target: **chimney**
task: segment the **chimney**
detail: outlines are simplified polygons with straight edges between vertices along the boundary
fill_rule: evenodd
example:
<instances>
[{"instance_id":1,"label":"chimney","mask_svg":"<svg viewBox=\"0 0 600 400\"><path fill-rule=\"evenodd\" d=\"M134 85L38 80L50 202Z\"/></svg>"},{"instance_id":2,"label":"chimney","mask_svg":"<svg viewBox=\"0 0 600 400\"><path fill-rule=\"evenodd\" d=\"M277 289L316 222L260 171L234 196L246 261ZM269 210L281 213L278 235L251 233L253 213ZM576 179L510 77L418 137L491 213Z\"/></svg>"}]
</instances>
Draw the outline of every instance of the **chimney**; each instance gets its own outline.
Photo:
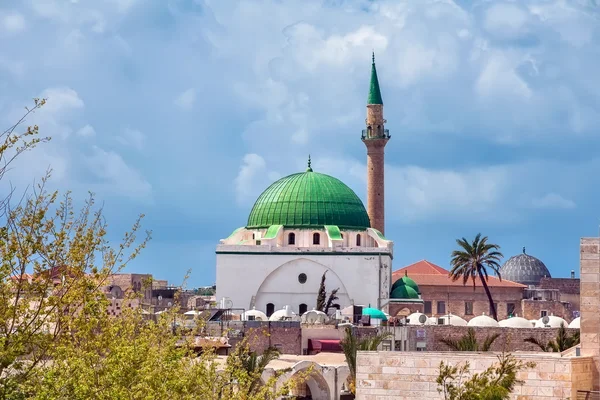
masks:
<instances>
[{"instance_id":1,"label":"chimney","mask_svg":"<svg viewBox=\"0 0 600 400\"><path fill-rule=\"evenodd\" d=\"M573 270L571 270L571 279L575 279L575 271Z\"/></svg>"}]
</instances>

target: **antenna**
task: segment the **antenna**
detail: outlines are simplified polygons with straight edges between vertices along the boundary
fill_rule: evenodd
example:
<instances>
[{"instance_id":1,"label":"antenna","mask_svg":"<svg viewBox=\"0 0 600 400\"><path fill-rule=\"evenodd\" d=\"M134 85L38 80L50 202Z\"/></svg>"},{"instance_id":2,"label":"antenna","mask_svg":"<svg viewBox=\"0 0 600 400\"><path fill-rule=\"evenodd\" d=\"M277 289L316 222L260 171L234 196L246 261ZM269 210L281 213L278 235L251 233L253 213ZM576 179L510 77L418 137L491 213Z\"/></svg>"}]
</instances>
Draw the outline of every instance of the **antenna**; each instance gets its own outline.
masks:
<instances>
[{"instance_id":1,"label":"antenna","mask_svg":"<svg viewBox=\"0 0 600 400\"><path fill-rule=\"evenodd\" d=\"M547 325L548 324L550 319L549 318L548 316L544 316L542 319L542 323L545 325Z\"/></svg>"},{"instance_id":2,"label":"antenna","mask_svg":"<svg viewBox=\"0 0 600 400\"><path fill-rule=\"evenodd\" d=\"M425 314L421 314L418 319L418 320L421 324L425 324L427 320L427 316Z\"/></svg>"}]
</instances>

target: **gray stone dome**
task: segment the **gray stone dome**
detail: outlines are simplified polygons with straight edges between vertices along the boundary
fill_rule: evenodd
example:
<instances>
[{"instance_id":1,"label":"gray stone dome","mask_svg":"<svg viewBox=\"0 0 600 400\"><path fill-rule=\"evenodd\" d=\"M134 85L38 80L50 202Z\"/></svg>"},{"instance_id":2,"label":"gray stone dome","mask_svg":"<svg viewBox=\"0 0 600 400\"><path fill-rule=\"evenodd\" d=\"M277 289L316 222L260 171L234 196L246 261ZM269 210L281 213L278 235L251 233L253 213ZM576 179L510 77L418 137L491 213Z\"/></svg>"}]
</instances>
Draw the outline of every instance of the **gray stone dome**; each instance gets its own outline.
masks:
<instances>
[{"instance_id":1,"label":"gray stone dome","mask_svg":"<svg viewBox=\"0 0 600 400\"><path fill-rule=\"evenodd\" d=\"M501 278L527 285L538 285L543 277L551 277L549 271L543 262L535 257L534 257L525 253L525 248L523 248L523 253L509 258L500 269Z\"/></svg>"}]
</instances>

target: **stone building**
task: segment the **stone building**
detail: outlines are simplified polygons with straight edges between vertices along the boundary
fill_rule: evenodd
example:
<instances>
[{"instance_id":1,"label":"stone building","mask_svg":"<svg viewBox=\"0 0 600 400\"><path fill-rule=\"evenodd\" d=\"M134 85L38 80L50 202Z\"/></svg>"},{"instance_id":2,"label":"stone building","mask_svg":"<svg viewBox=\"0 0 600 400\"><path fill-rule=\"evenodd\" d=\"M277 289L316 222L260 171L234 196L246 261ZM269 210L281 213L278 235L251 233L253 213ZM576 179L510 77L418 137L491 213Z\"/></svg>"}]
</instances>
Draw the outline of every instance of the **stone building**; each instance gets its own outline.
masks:
<instances>
[{"instance_id":1,"label":"stone building","mask_svg":"<svg viewBox=\"0 0 600 400\"><path fill-rule=\"evenodd\" d=\"M384 128L383 103L373 59L367 109L366 127L361 137L367 148L367 209L352 189L336 178L314 171L309 160L306 171L287 176L270 185L257 199L244 226L237 229L217 246L216 279L217 300L235 309L258 309L268 316L288 305L294 313L301 314L315 307L321 278L326 271L327 291L338 288L338 302L341 307L360 305L384 308L389 300L393 251L393 243L384 237L384 148L390 133Z\"/></svg>"},{"instance_id":2,"label":"stone building","mask_svg":"<svg viewBox=\"0 0 600 400\"><path fill-rule=\"evenodd\" d=\"M418 285L423 303L423 313L429 316L439 317L450 313L461 317L467 320L479 315L491 313L489 301L481 283L476 279L474 288L472 281L463 286L462 280L454 281L449 277L449 271L438 266L426 260L422 260L393 272L392 277L394 281L406 275ZM523 291L527 286L491 276L487 282L496 304L498 318L505 319L512 315L522 315L522 307ZM416 307L413 311L420 311Z\"/></svg>"}]
</instances>

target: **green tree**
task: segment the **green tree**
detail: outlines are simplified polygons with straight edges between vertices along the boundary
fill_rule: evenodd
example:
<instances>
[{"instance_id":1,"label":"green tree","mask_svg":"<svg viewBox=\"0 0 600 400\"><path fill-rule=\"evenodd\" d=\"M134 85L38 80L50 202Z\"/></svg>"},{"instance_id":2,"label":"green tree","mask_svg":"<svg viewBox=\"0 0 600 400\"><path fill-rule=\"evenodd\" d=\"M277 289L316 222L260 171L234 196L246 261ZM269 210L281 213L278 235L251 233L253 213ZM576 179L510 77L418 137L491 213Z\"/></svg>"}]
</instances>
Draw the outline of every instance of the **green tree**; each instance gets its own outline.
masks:
<instances>
[{"instance_id":1,"label":"green tree","mask_svg":"<svg viewBox=\"0 0 600 400\"><path fill-rule=\"evenodd\" d=\"M561 352L567 350L580 343L580 334L579 332L569 335L563 323L561 323L555 339L551 340L546 343L541 341L536 338L532 337L525 338L524 341L535 345L539 347L542 351L547 352Z\"/></svg>"},{"instance_id":2,"label":"green tree","mask_svg":"<svg viewBox=\"0 0 600 400\"><path fill-rule=\"evenodd\" d=\"M92 194L78 211L69 192L63 196L46 190L48 174L34 190L15 203L10 195L3 203L0 224L0 399L131 399L166 398L212 400L216 398L247 400L275 399L289 391L287 384L276 388L276 379L269 379L257 388L256 379L262 367L248 369L248 358L243 345L225 360L216 356L214 349L207 347L197 356L195 352L195 338L186 336L182 330L172 328L179 309L174 308L154 320L148 320L140 308L130 308L124 305L142 294L130 293L124 302L121 315L113 316L106 313L109 302L104 289L110 276L119 271L138 256L150 238L150 231L140 238L142 214L118 244L109 242L108 229L101 208L96 207ZM42 141L35 138L37 127L29 128L21 135L14 135L17 127L5 131L4 146L0 145L0 158L7 165L26 149L30 149ZM35 104L38 108L44 103L38 100Z\"/></svg>"},{"instance_id":3,"label":"green tree","mask_svg":"<svg viewBox=\"0 0 600 400\"><path fill-rule=\"evenodd\" d=\"M455 351L489 351L491 347L494 342L500 335L499 333L492 334L487 336L481 345L477 340L474 328L468 328L467 334L466 334L457 340L449 339L445 338L439 339L440 342L445 344L451 349Z\"/></svg>"},{"instance_id":4,"label":"green tree","mask_svg":"<svg viewBox=\"0 0 600 400\"><path fill-rule=\"evenodd\" d=\"M470 366L469 362L459 365L452 366L441 361L439 368L439 374L436 380L438 386L438 392L442 394L445 400L500 400L509 399L511 394L517 384L524 383L517 378L517 374L522 371L535 367L535 363L530 362L526 363L516 359L512 355L504 353L498 356L498 362L488 368L480 373L470 373Z\"/></svg>"},{"instance_id":5,"label":"green tree","mask_svg":"<svg viewBox=\"0 0 600 400\"><path fill-rule=\"evenodd\" d=\"M470 280L472 280L474 291L476 286L476 281L480 281L484 289L489 301L492 317L498 321L497 311L489 288L487 284L488 276L488 270L495 272L501 280L499 271L500 267L500 261L503 256L499 251L500 247L495 244L490 244L487 237L482 238L480 232L471 243L464 238L456 240L461 250L456 250L452 252L450 277L454 281L462 279L464 286Z\"/></svg>"},{"instance_id":6,"label":"green tree","mask_svg":"<svg viewBox=\"0 0 600 400\"><path fill-rule=\"evenodd\" d=\"M383 341L391 337L391 333L378 333L377 335L364 337L359 339L356 335L354 335L350 327L346 327L345 332L345 338L340 342L349 368L350 373L348 379L348 386L352 394L355 394L356 390L356 367L357 351L376 351Z\"/></svg>"}]
</instances>

